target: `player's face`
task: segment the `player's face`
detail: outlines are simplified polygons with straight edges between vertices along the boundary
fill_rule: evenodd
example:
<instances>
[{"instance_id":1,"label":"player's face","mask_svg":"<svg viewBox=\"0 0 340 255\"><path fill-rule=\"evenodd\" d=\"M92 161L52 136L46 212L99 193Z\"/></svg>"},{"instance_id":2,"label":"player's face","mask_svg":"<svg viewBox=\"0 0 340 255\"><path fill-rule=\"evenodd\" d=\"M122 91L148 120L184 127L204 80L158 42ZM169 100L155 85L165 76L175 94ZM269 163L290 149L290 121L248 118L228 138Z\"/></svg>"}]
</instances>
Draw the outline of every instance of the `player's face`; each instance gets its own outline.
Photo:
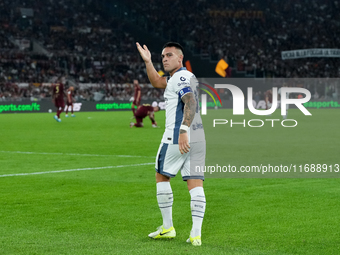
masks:
<instances>
[{"instance_id":1,"label":"player's face","mask_svg":"<svg viewBox=\"0 0 340 255\"><path fill-rule=\"evenodd\" d=\"M163 49L162 54L162 60L163 66L165 71L170 73L171 75L178 69L183 66L182 65L183 55L182 55L180 50L179 50L174 47L167 47Z\"/></svg>"}]
</instances>

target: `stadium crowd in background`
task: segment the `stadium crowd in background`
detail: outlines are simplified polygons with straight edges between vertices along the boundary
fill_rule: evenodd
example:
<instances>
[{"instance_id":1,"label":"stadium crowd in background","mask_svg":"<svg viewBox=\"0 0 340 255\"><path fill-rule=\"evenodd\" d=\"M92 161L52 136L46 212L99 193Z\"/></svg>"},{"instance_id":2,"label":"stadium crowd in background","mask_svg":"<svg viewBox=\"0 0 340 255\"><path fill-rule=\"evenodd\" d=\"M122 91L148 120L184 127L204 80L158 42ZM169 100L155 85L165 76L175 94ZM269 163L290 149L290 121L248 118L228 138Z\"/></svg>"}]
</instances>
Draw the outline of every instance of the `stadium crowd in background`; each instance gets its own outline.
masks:
<instances>
[{"instance_id":1,"label":"stadium crowd in background","mask_svg":"<svg viewBox=\"0 0 340 255\"><path fill-rule=\"evenodd\" d=\"M124 1L124 5L131 11L126 19L107 14L104 6L94 1L50 1L34 0L18 1L0 0L0 24L2 28L0 35L0 100L19 100L27 98L38 100L51 96L47 83L52 83L57 76L67 73L69 84L75 87L75 99L80 100L129 100L134 95L131 86L133 79L139 79L142 89L142 100L150 98L161 99L163 93L149 86L146 73L134 48L135 38L124 28L131 18L141 26L157 35L180 42L194 53L213 61L224 58L234 70L253 74L259 77L338 77L340 73L340 58L310 58L290 60L282 60L280 51L287 50L313 48L337 48L340 43L339 29L340 25L335 18L340 8L338 1L326 0L322 2L302 0L275 1L265 0L254 1L248 0L214 1L213 3L206 0L195 1L193 0L164 2L159 0L149 0L147 4L131 0ZM161 68L159 54L153 54L156 70ZM319 97L326 96L330 89L324 88L317 91ZM32 52L33 44L44 48L40 53ZM29 40L30 44L16 45L15 40ZM177 9L175 16L167 9ZM191 8L190 14L185 7L187 4Z\"/></svg>"},{"instance_id":2,"label":"stadium crowd in background","mask_svg":"<svg viewBox=\"0 0 340 255\"><path fill-rule=\"evenodd\" d=\"M282 1L262 0L256 1L252 0L212 1L202 0L198 1L190 0L185 1L191 10L189 14L182 2L166 2L159 0L149 0L147 4L130 0L126 0L129 7L141 16L147 12L147 19L139 19L145 22L148 29L164 36L168 36L182 42L194 52L204 55L216 61L222 58L227 58L239 71L258 72L262 75L273 77L338 77L340 73L340 59L306 59L282 61L281 56L281 51L289 50L315 48L338 48L340 44L339 30L340 26L337 18L340 7L339 1L295 0ZM166 10L176 9L176 15Z\"/></svg>"}]
</instances>

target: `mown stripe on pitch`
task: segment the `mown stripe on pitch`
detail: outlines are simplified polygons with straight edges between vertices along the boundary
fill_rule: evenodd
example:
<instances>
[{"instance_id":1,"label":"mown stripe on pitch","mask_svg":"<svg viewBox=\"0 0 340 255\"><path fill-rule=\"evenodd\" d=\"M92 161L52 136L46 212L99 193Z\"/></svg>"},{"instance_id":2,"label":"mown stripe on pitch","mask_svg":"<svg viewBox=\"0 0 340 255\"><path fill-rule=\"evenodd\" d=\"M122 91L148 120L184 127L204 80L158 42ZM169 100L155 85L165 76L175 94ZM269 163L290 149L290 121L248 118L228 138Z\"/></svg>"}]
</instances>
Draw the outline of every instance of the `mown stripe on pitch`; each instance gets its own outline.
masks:
<instances>
[{"instance_id":1,"label":"mown stripe on pitch","mask_svg":"<svg viewBox=\"0 0 340 255\"><path fill-rule=\"evenodd\" d=\"M151 165L156 164L154 162L150 163L146 163L127 165L109 166L102 167L88 168L69 169L64 170L60 170L41 172L26 173L8 174L0 175L0 177L4 177L19 176L35 175L46 174L55 173L68 172L79 171L96 170L105 169L116 168L131 167L147 165Z\"/></svg>"}]
</instances>

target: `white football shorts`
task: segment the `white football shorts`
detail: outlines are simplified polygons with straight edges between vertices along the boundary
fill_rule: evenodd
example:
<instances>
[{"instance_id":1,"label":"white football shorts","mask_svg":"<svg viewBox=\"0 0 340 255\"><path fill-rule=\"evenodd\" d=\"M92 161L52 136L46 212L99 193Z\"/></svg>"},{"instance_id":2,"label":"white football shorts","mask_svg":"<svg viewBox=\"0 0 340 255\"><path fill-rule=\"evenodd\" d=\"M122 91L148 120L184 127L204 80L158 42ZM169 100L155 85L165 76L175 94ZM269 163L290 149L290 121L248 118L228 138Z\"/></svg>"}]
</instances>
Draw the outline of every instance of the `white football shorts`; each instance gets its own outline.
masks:
<instances>
[{"instance_id":1,"label":"white football shorts","mask_svg":"<svg viewBox=\"0 0 340 255\"><path fill-rule=\"evenodd\" d=\"M179 144L170 144L162 143L160 144L156 158L155 166L156 172L171 178L175 177L180 169L183 181L190 179L200 179L204 180L204 172L199 169L204 169L205 163L206 150L206 146L205 141L201 142L190 143L190 149L188 153L181 154L179 150Z\"/></svg>"}]
</instances>

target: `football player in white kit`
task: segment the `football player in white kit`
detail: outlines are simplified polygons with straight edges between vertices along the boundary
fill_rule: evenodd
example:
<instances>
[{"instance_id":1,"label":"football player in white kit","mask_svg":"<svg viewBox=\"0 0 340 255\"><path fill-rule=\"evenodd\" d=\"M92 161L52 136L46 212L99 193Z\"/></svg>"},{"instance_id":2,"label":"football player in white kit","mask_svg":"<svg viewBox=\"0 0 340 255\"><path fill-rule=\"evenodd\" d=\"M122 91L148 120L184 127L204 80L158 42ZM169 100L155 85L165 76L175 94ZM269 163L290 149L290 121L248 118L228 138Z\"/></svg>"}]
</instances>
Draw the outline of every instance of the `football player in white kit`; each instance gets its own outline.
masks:
<instances>
[{"instance_id":1,"label":"football player in white kit","mask_svg":"<svg viewBox=\"0 0 340 255\"><path fill-rule=\"evenodd\" d=\"M139 52L145 63L148 77L153 87L165 89L164 95L166 104L166 127L156 158L156 176L157 198L158 203L163 219L163 225L158 228L155 232L149 234L149 237L154 239L173 238L177 235L173 225L172 214L173 195L170 183L170 180L180 169L183 180L187 182L188 189L191 196L191 200L192 228L187 242L195 246L201 246L201 229L206 206L206 201L203 186L204 172L196 172L195 166L205 166L205 139L203 127L199 112L197 91L196 90L197 82L189 82L194 79L194 75L183 67L183 49L181 45L172 41L164 45L162 52L162 61L164 70L170 74L170 77L162 77L158 74L153 65L151 59L151 54L146 45L141 46L138 42L136 44Z\"/></svg>"}]
</instances>

